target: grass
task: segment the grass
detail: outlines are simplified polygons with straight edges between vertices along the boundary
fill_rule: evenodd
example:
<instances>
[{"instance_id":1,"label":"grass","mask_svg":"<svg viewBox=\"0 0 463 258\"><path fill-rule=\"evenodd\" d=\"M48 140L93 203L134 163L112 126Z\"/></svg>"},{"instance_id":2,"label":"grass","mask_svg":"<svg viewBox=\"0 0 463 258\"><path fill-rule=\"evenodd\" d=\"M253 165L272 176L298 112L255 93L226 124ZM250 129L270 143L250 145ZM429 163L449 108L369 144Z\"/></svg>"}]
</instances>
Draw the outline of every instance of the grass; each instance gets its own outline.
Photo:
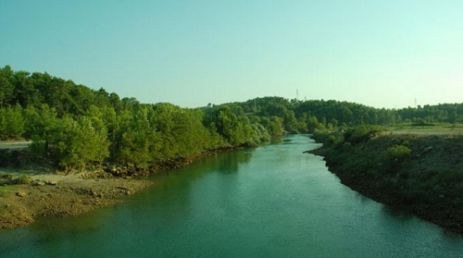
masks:
<instances>
[{"instance_id":1,"label":"grass","mask_svg":"<svg viewBox=\"0 0 463 258\"><path fill-rule=\"evenodd\" d=\"M12 192L16 192L22 186L16 185L8 185L4 186L0 186L0 197L4 197Z\"/></svg>"},{"instance_id":2,"label":"grass","mask_svg":"<svg viewBox=\"0 0 463 258\"><path fill-rule=\"evenodd\" d=\"M414 126L410 124L400 124L398 125L394 125L386 127L386 134L405 135L463 135L463 124L439 124L420 126Z\"/></svg>"}]
</instances>

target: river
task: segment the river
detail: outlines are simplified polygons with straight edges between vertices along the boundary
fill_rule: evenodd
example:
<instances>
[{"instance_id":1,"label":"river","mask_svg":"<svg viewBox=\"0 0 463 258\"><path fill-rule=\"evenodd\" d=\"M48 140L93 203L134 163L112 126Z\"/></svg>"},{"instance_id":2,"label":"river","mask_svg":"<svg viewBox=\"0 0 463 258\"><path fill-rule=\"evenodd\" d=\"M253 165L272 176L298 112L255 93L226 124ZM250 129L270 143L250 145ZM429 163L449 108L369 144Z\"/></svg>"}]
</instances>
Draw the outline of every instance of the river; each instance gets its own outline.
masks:
<instances>
[{"instance_id":1,"label":"river","mask_svg":"<svg viewBox=\"0 0 463 258\"><path fill-rule=\"evenodd\" d=\"M394 211L383 205L364 197L340 183L338 178L328 171L322 158L301 152L319 146L306 136L295 135L285 138L281 143L267 145L257 148L221 154L198 161L185 168L165 174L154 176L155 187L129 198L122 204L113 207L100 209L77 217L67 218L45 218L30 226L0 233L0 257L218 257L449 257L463 257L463 238L413 216Z\"/></svg>"}]
</instances>

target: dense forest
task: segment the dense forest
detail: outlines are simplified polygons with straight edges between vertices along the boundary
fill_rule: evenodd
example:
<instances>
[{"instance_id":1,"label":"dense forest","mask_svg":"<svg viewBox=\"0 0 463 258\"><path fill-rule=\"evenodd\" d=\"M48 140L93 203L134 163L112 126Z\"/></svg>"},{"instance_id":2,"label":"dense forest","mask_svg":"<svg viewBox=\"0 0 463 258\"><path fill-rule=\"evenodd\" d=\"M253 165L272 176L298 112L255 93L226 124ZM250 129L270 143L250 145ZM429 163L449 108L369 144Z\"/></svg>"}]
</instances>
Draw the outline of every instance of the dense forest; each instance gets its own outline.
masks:
<instances>
[{"instance_id":1,"label":"dense forest","mask_svg":"<svg viewBox=\"0 0 463 258\"><path fill-rule=\"evenodd\" d=\"M103 89L96 90L44 73L31 73L20 71L13 71L8 65L0 69L0 140L14 140L25 139L33 142L30 148L35 158L60 169L69 170L91 168L109 164L139 169L147 169L154 164L189 156L212 150L242 146L254 146L287 133L312 132L318 129L365 124L375 124L380 125L402 123L452 123L463 122L463 104L448 104L395 110L374 108L349 102L314 100L307 101L289 100L279 97L256 98L245 102L206 106L201 108L182 108L168 103L150 104L141 103L133 98L121 98L115 93L109 93Z\"/></svg>"}]
</instances>

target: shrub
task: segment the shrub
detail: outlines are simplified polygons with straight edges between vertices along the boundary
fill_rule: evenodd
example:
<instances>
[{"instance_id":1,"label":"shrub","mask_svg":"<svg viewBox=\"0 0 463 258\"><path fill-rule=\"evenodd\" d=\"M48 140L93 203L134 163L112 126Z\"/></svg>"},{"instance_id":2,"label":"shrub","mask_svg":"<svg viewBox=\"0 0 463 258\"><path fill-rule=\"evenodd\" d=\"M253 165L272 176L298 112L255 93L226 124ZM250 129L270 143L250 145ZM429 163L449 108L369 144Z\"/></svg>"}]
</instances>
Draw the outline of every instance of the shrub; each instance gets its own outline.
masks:
<instances>
[{"instance_id":1,"label":"shrub","mask_svg":"<svg viewBox=\"0 0 463 258\"><path fill-rule=\"evenodd\" d=\"M434 126L435 124L429 122L424 119L420 118L418 118L413 121L412 126Z\"/></svg>"},{"instance_id":2,"label":"shrub","mask_svg":"<svg viewBox=\"0 0 463 258\"><path fill-rule=\"evenodd\" d=\"M22 113L22 109L19 105L14 107L4 108L0 109L0 139L4 140L11 139L20 139L24 132L25 126L25 122Z\"/></svg>"},{"instance_id":3,"label":"shrub","mask_svg":"<svg viewBox=\"0 0 463 258\"><path fill-rule=\"evenodd\" d=\"M15 179L15 184L30 184L32 182L32 178L30 176L22 175Z\"/></svg>"},{"instance_id":4,"label":"shrub","mask_svg":"<svg viewBox=\"0 0 463 258\"><path fill-rule=\"evenodd\" d=\"M344 136L342 134L336 133L334 134L333 134L328 137L328 141L332 144L337 145L344 143Z\"/></svg>"},{"instance_id":5,"label":"shrub","mask_svg":"<svg viewBox=\"0 0 463 258\"><path fill-rule=\"evenodd\" d=\"M343 134L337 131L336 132L332 132L325 130L316 130L312 135L313 139L314 139L318 142L328 146L340 144L344 142Z\"/></svg>"},{"instance_id":6,"label":"shrub","mask_svg":"<svg viewBox=\"0 0 463 258\"><path fill-rule=\"evenodd\" d=\"M409 157L411 153L412 150L408 147L404 145L393 145L387 149L387 154L390 159L399 160L403 160Z\"/></svg>"},{"instance_id":7,"label":"shrub","mask_svg":"<svg viewBox=\"0 0 463 258\"><path fill-rule=\"evenodd\" d=\"M349 142L353 144L356 144L361 142L366 141L375 136L379 131L380 133L380 129L375 127L363 125L364 126L359 126L352 128L348 130L344 133L344 139Z\"/></svg>"}]
</instances>

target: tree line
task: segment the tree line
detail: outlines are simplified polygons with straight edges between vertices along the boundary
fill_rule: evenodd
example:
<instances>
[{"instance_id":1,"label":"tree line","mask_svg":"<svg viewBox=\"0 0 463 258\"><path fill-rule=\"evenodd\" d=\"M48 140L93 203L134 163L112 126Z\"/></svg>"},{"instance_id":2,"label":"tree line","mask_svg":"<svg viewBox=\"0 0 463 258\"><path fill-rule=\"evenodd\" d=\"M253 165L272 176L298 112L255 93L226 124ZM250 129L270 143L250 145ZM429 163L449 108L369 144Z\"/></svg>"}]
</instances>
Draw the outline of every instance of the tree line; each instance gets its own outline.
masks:
<instances>
[{"instance_id":1,"label":"tree line","mask_svg":"<svg viewBox=\"0 0 463 258\"><path fill-rule=\"evenodd\" d=\"M68 170L89 168L108 163L139 169L146 169L157 163L194 155L211 150L241 146L254 146L286 133L309 132L319 129L348 125L369 124L389 124L403 122L447 122L452 123L463 122L463 104L451 104L394 110L374 108L347 102L315 100L307 101L289 100L278 97L257 98L245 102L210 105L200 108L182 108L168 103L148 104L141 103L133 98L121 98L115 93L109 93L103 89L96 90L44 73L30 73L22 71L13 71L8 65L0 69L0 140L28 139L32 141L31 150L39 158L57 167Z\"/></svg>"},{"instance_id":2,"label":"tree line","mask_svg":"<svg viewBox=\"0 0 463 258\"><path fill-rule=\"evenodd\" d=\"M106 163L137 169L146 169L157 163L195 155L210 150L240 146L255 146L274 137L281 136L284 132L281 119L274 117L250 117L241 109L226 105L214 106L196 109L182 108L168 103L144 104L133 98L120 98L116 93L108 93L103 89L93 90L85 86L44 73L15 72L8 65L0 70L0 140L32 139L31 151L40 159L61 169L70 170L100 166Z\"/></svg>"}]
</instances>

